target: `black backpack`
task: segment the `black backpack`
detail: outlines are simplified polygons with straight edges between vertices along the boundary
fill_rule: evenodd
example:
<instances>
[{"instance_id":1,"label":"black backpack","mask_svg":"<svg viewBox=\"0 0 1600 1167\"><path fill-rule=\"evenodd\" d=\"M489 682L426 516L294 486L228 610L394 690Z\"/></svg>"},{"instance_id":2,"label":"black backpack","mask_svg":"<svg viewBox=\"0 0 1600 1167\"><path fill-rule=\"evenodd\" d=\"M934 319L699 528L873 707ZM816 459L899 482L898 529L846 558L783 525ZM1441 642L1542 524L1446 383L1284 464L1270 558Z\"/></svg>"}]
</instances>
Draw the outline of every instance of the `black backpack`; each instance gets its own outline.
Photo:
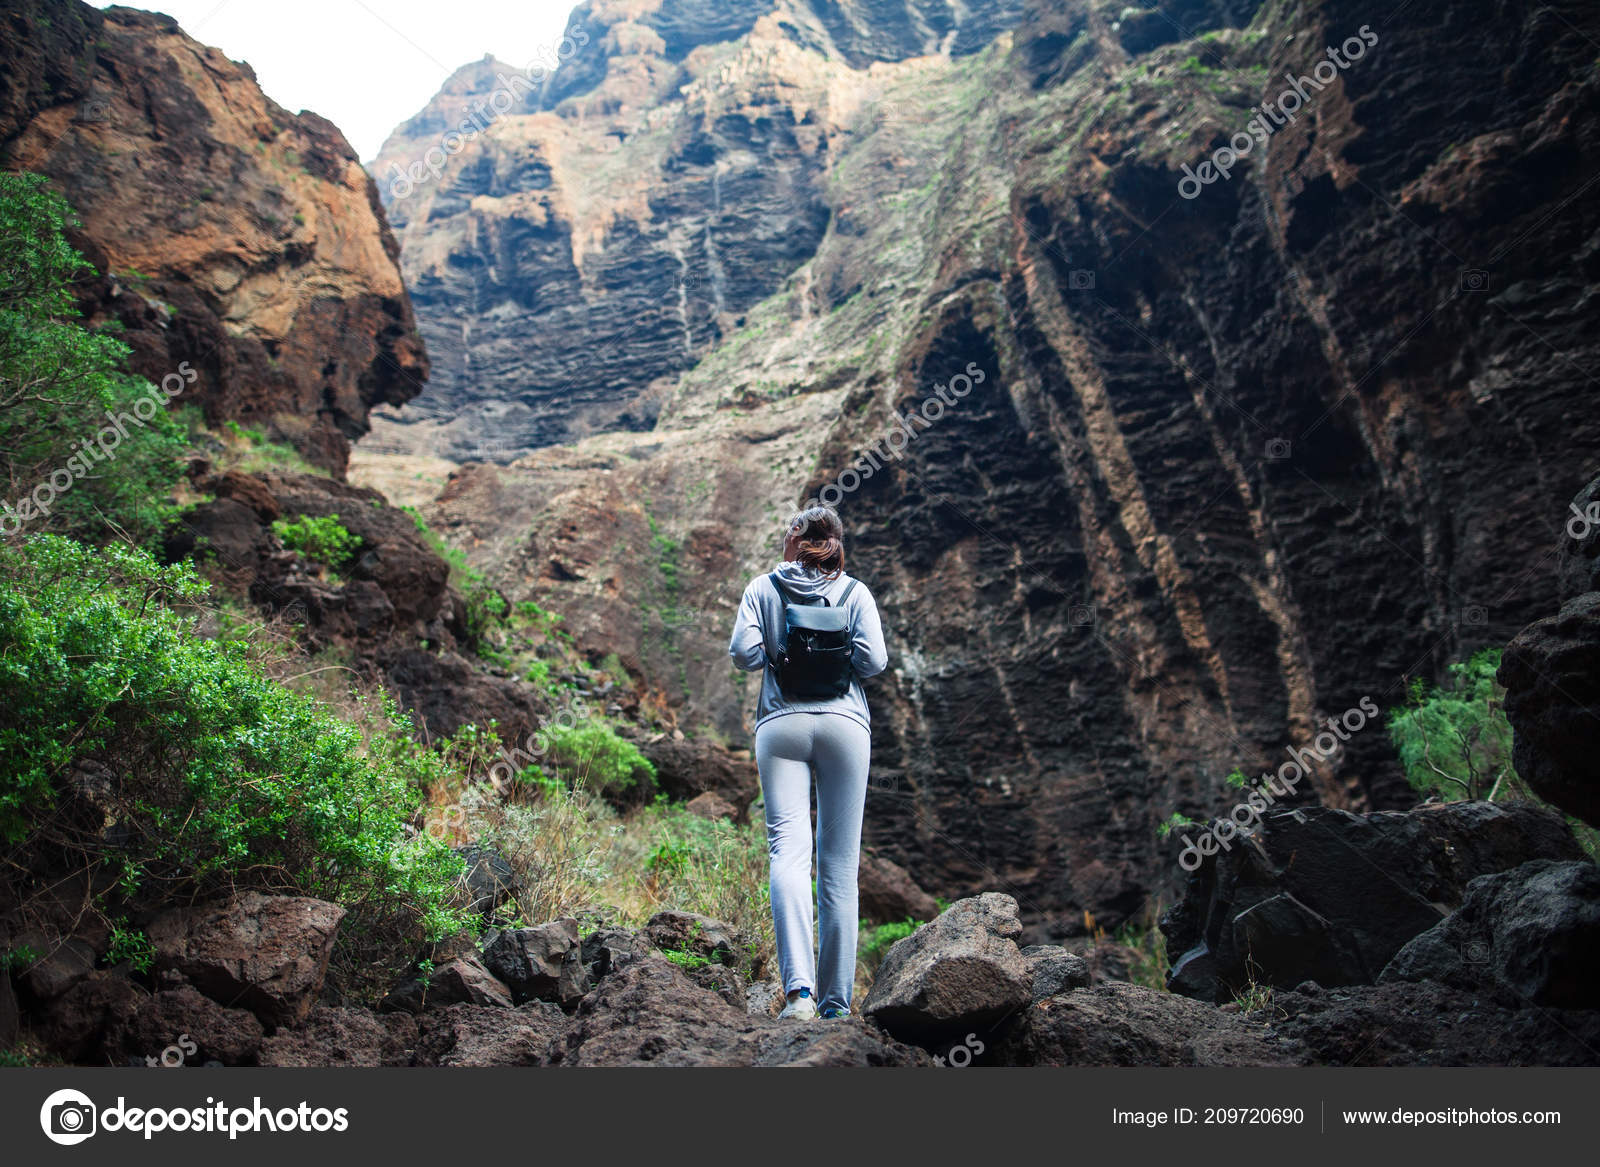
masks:
<instances>
[{"instance_id":1,"label":"black backpack","mask_svg":"<svg viewBox=\"0 0 1600 1167\"><path fill-rule=\"evenodd\" d=\"M797 598L791 595L775 572L768 577L785 603L785 632L777 659L769 661L784 696L793 701L824 701L838 698L848 692L853 676L851 659L852 641L849 616L842 606L857 582L852 578L834 606L825 597Z\"/></svg>"}]
</instances>

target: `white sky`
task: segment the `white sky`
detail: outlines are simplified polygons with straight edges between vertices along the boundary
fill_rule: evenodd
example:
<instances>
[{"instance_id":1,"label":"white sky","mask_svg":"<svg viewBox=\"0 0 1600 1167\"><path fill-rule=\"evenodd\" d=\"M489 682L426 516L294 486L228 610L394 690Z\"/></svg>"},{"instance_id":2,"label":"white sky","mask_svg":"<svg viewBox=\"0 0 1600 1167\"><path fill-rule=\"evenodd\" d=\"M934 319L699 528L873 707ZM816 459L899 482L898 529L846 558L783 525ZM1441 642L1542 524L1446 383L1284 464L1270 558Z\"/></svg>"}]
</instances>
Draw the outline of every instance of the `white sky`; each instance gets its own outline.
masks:
<instances>
[{"instance_id":1,"label":"white sky","mask_svg":"<svg viewBox=\"0 0 1600 1167\"><path fill-rule=\"evenodd\" d=\"M371 161L392 129L427 103L450 72L489 53L519 68L557 45L575 0L251 0L124 0L129 6L161 11L175 17L188 35L252 66L265 93L293 113L308 108L340 126L363 161ZM101 9L113 0L91 0Z\"/></svg>"}]
</instances>

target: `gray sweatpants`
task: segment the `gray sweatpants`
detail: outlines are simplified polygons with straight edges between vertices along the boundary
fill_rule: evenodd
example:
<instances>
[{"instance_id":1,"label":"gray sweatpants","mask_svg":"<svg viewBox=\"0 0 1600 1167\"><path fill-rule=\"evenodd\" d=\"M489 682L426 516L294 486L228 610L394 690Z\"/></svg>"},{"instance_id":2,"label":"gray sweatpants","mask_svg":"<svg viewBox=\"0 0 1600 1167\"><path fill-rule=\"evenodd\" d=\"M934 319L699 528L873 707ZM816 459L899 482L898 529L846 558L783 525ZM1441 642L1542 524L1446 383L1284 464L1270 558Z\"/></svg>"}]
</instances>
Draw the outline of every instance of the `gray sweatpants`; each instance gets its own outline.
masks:
<instances>
[{"instance_id":1,"label":"gray sweatpants","mask_svg":"<svg viewBox=\"0 0 1600 1167\"><path fill-rule=\"evenodd\" d=\"M784 992L810 988L820 1010L850 1007L855 974L858 919L857 881L863 812L870 757L870 731L858 721L843 714L794 712L765 721L755 733L755 750L764 796L770 867L770 893ZM813 845L810 809L811 767L815 766L818 808L816 843L820 971L813 961L811 883Z\"/></svg>"}]
</instances>

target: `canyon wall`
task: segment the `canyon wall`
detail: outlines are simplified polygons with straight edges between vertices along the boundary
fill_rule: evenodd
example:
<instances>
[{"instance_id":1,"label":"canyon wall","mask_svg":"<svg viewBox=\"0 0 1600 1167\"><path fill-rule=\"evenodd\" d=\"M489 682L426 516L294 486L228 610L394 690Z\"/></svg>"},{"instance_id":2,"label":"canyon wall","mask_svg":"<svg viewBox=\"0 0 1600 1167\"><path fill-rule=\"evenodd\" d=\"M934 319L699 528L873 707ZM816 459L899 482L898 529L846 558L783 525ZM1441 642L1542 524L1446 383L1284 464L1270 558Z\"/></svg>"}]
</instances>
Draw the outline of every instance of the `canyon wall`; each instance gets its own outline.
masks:
<instances>
[{"instance_id":1,"label":"canyon wall","mask_svg":"<svg viewBox=\"0 0 1600 1167\"><path fill-rule=\"evenodd\" d=\"M312 113L290 114L262 94L249 67L189 38L169 17L122 7L100 11L75 0L31 0L5 6L0 44L0 162L6 169L40 171L67 197L82 222L71 239L97 269L80 287L80 303L93 323L121 322L136 371L158 382L186 363L199 375L182 400L199 405L212 423L235 420L295 445L312 463L342 476L352 441L366 431L368 411L379 403L401 403L419 393L429 368L374 184L337 127Z\"/></svg>"},{"instance_id":2,"label":"canyon wall","mask_svg":"<svg viewBox=\"0 0 1600 1167\"><path fill-rule=\"evenodd\" d=\"M1400 705L1407 686L1549 610L1562 503L1595 473L1600 429L1592 398L1596 201L1584 196L1596 144L1595 14L1582 4L1414 4L1378 16L1344 0L1126 6L1064 0L1036 5L964 53L838 46L804 34L788 4L726 27L689 5L641 5L657 23L596 3L574 14L589 39L536 98L465 145L428 189L392 204L429 340L457 328L459 364L417 425L380 427L382 441L512 464L468 466L453 476L430 516L512 595L559 609L589 652L615 652L691 725L742 740L755 694L723 652L743 582L775 561L784 515L830 483L849 530L849 563L884 609L893 663L869 689L876 727L867 838L944 896L1004 886L1043 935L1126 918L1179 874L1155 827L1175 811L1202 818L1234 802L1226 775L1277 766L1350 712L1295 797L1358 809L1412 801L1374 708ZM1225 175L1201 165L1258 115L1262 136ZM426 136L401 133L380 163L419 156ZM894 419L933 400L931 426Z\"/></svg>"}]
</instances>

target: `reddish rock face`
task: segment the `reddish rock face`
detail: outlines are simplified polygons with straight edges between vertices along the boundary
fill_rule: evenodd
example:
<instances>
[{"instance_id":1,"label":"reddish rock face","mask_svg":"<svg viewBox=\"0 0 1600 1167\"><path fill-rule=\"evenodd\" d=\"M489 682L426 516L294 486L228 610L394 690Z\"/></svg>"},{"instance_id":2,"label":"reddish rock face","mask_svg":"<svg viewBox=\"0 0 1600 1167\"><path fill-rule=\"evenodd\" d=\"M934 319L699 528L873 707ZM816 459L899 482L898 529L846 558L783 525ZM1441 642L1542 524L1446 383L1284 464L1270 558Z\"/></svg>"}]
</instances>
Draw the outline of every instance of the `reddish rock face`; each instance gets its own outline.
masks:
<instances>
[{"instance_id":1,"label":"reddish rock face","mask_svg":"<svg viewBox=\"0 0 1600 1167\"><path fill-rule=\"evenodd\" d=\"M122 8L101 12L82 3L9 4L0 41L0 165L46 174L83 220L74 240L101 274L81 287L81 304L93 321L121 320L136 371L159 383L168 375L196 375L180 400L198 403L212 422L232 419L290 441L313 463L342 475L350 441L366 431L369 408L414 397L427 377L428 364L396 262L398 249L383 216L374 186L338 128L312 113L293 115L263 95L250 68L188 38L169 17Z\"/></svg>"}]
</instances>

